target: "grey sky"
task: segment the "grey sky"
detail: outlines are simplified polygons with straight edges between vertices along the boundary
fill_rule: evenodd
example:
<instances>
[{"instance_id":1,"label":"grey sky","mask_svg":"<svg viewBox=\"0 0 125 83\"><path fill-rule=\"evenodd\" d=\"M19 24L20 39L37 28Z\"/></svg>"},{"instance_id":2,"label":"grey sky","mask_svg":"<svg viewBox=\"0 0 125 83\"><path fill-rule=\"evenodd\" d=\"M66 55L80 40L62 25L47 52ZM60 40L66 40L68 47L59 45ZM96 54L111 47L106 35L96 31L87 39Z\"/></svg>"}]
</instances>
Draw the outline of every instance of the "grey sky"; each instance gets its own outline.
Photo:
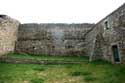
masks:
<instances>
[{"instance_id":1,"label":"grey sky","mask_svg":"<svg viewBox=\"0 0 125 83\"><path fill-rule=\"evenodd\" d=\"M95 23L97 22L116 9L120 6L125 2L125 0L0 0L1 4L0 6L0 10L1 14L6 14L18 20L22 23L34 23L32 22L39 23Z\"/></svg>"}]
</instances>

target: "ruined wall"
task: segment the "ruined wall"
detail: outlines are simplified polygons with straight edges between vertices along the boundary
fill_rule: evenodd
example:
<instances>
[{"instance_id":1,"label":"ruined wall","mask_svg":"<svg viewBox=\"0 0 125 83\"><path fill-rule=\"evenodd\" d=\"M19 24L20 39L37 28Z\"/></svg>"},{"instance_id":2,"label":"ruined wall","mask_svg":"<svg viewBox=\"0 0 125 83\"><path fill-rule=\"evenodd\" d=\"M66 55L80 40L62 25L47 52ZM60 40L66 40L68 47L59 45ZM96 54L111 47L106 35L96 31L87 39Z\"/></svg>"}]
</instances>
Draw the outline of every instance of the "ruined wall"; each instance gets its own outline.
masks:
<instances>
[{"instance_id":1,"label":"ruined wall","mask_svg":"<svg viewBox=\"0 0 125 83\"><path fill-rule=\"evenodd\" d=\"M86 45L87 51L88 49L87 53L90 54L90 60L97 59L103 59L114 62L113 52L112 51L112 47L113 45L117 45L119 49L120 58L120 62L125 62L125 52L121 50L124 50L125 48L125 40L124 42L125 38L125 34L124 36L125 32L125 4L124 4L119 8L103 19L94 26L94 28L92 28L88 33L87 31L86 38L86 43L88 43L88 45Z\"/></svg>"},{"instance_id":2,"label":"ruined wall","mask_svg":"<svg viewBox=\"0 0 125 83\"><path fill-rule=\"evenodd\" d=\"M54 55L80 55L84 54L85 50L84 49L84 34L94 25L92 24L21 24L18 31L18 40L16 44L16 52L23 53L37 54Z\"/></svg>"},{"instance_id":3,"label":"ruined wall","mask_svg":"<svg viewBox=\"0 0 125 83\"><path fill-rule=\"evenodd\" d=\"M4 15L0 15L0 55L2 55L10 52L14 52L15 46L15 42L17 38L17 30L19 23L19 22L14 19L13 19L8 16Z\"/></svg>"}]
</instances>

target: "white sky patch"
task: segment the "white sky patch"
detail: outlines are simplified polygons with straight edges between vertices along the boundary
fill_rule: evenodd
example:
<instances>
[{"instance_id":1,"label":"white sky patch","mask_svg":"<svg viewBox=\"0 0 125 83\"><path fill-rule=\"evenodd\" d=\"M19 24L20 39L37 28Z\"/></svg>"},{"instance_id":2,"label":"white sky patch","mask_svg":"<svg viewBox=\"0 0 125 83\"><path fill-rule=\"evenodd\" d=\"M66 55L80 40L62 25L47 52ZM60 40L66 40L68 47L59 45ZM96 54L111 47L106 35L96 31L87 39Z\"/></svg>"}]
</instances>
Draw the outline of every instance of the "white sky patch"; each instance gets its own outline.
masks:
<instances>
[{"instance_id":1,"label":"white sky patch","mask_svg":"<svg viewBox=\"0 0 125 83\"><path fill-rule=\"evenodd\" d=\"M1 14L5 14L10 16L18 20L22 23L95 23L97 22L119 7L120 6L125 2L125 0L0 0L1 4L0 6L0 10Z\"/></svg>"}]
</instances>

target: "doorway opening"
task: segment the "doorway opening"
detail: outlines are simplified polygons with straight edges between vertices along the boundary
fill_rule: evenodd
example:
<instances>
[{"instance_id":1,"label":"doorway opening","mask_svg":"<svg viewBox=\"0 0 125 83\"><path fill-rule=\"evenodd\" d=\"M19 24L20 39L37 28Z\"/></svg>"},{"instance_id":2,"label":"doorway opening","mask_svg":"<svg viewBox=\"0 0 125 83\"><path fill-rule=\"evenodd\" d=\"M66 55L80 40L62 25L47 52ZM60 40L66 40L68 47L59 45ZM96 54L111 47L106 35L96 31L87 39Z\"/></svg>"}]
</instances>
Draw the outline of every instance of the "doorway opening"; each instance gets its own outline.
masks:
<instances>
[{"instance_id":1,"label":"doorway opening","mask_svg":"<svg viewBox=\"0 0 125 83\"><path fill-rule=\"evenodd\" d=\"M115 62L120 62L119 52L118 47L117 45L114 45L112 46L113 58Z\"/></svg>"}]
</instances>

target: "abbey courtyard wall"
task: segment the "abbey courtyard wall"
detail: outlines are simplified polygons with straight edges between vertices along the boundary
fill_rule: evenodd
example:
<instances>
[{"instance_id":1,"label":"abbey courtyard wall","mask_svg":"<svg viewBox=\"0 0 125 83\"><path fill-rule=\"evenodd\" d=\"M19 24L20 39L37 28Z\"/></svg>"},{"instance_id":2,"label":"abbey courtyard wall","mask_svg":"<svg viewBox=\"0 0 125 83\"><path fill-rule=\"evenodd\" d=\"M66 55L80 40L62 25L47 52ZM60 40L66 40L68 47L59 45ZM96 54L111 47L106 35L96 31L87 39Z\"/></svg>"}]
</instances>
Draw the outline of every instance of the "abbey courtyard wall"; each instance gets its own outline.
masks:
<instances>
[{"instance_id":1,"label":"abbey courtyard wall","mask_svg":"<svg viewBox=\"0 0 125 83\"><path fill-rule=\"evenodd\" d=\"M88 56L90 59L90 61L100 59L102 59L113 62L124 63L125 61L125 4L123 4L123 5L113 12L100 21L96 24L82 23L84 24L63 24L59 23L55 24L51 23L46 24L42 23L41 24L33 23L22 24L20 23L16 20L5 15L0 15L0 55L2 55L13 52L20 53L25 53L39 55L49 55L68 56Z\"/></svg>"},{"instance_id":2,"label":"abbey courtyard wall","mask_svg":"<svg viewBox=\"0 0 125 83\"><path fill-rule=\"evenodd\" d=\"M89 24L85 23L87 24L22 24L19 26L18 35L18 39L16 45L16 52L21 53L25 53L41 55L61 55L66 56L66 55L70 56L77 55L83 55L85 54L84 45L84 35L93 25L94 24Z\"/></svg>"}]
</instances>

